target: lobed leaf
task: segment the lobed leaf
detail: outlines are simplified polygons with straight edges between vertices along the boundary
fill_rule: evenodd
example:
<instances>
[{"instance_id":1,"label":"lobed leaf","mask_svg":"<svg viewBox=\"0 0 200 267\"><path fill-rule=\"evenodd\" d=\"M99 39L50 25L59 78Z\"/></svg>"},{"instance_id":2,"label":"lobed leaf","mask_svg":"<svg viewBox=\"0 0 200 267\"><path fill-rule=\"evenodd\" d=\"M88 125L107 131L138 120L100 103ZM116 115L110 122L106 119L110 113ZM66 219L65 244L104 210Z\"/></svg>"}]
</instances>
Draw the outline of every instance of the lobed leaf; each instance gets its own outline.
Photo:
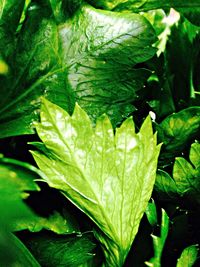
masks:
<instances>
[{"instance_id":1,"label":"lobed leaf","mask_svg":"<svg viewBox=\"0 0 200 267\"><path fill-rule=\"evenodd\" d=\"M46 175L45 179L49 185L62 191L64 195L93 220L104 234L97 231L96 234L102 244L108 248L107 261L107 265L112 266L122 266L138 229L140 221L144 213L154 185L157 160L160 148L156 143L156 137L153 133L150 118L148 117L143 124L139 133L135 133L134 125L132 118L128 118L116 132L115 136L110 121L106 115L100 117L97 121L95 129L92 127L92 123L87 114L77 105L72 116L57 106L44 99L43 98L41 110L41 122L36 125L37 132L46 147L54 157L49 157L38 151L31 152L39 167Z\"/></svg>"}]
</instances>

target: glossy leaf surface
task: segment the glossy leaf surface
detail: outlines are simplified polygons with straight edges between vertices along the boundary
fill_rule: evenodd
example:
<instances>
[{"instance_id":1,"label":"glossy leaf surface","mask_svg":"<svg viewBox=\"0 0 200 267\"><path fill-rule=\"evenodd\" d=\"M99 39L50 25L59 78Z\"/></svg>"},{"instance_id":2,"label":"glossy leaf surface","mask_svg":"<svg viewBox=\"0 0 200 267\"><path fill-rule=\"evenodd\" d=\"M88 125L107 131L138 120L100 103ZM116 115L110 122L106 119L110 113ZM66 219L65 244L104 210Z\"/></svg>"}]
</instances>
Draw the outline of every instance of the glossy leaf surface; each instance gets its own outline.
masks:
<instances>
[{"instance_id":1,"label":"glossy leaf surface","mask_svg":"<svg viewBox=\"0 0 200 267\"><path fill-rule=\"evenodd\" d=\"M97 235L100 240L109 250L106 252L107 264L111 266L122 266L134 238L137 232L139 224L145 210L153 188L158 155L160 147L156 145L156 137L153 133L150 118L146 119L138 134L135 133L134 126L132 118L127 119L117 131L114 135L112 126L107 116L103 116L97 120L95 129L93 128L90 120L87 114L77 105L72 116L57 106L44 99L41 110L41 122L36 125L37 132L47 148L50 152L47 157L46 155L36 151L32 153L39 167L47 176L46 180L50 186L61 190L64 194L69 199L92 219L104 233L105 236L98 232Z\"/></svg>"},{"instance_id":2,"label":"glossy leaf surface","mask_svg":"<svg viewBox=\"0 0 200 267\"><path fill-rule=\"evenodd\" d=\"M147 60L155 54L156 49L151 46L155 42L156 37L153 29L146 19L139 15L135 14L130 15L98 10L86 4L80 5L79 1L75 4L76 9L70 1L33 1L27 13L28 19L26 19L16 39L15 32L10 34L10 41L5 38L12 46L9 57L5 56L6 62L11 70L6 77L0 78L1 91L3 96L0 103L0 117L1 129L0 138L16 135L33 133L32 122L37 120L40 103L40 96L44 96L71 113L76 101L85 109L94 120L103 113L108 113L114 125L118 124L134 110L133 101L137 99L137 93L143 86L150 74L148 70L134 66ZM15 12L9 14L14 21ZM14 0L11 5L14 9ZM21 11L21 5L17 10Z\"/></svg>"}]
</instances>

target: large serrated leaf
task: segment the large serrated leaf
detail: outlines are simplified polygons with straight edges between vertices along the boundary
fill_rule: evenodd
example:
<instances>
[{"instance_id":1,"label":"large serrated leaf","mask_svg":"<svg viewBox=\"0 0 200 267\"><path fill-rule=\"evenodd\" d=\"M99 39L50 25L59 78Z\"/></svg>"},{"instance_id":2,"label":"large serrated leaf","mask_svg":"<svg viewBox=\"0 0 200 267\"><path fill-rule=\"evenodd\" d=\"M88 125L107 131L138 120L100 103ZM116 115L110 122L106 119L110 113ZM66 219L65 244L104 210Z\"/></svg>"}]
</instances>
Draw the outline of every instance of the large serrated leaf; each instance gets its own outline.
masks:
<instances>
[{"instance_id":1,"label":"large serrated leaf","mask_svg":"<svg viewBox=\"0 0 200 267\"><path fill-rule=\"evenodd\" d=\"M110 249L105 253L108 266L122 266L135 236L137 232L140 221L144 213L154 185L157 160L160 148L156 143L156 136L153 134L150 117L147 118L141 128L140 132L136 134L132 118L127 119L116 131L115 135L110 121L106 115L99 118L94 129L88 116L77 104L72 116L57 106L44 99L41 109L41 122L35 125L39 136L47 148L54 156L50 158L41 152L34 151L32 153L39 167L46 175L46 180L50 186L58 189L79 208L89 216L94 221L104 234L97 232L97 236L103 245Z\"/></svg>"}]
</instances>

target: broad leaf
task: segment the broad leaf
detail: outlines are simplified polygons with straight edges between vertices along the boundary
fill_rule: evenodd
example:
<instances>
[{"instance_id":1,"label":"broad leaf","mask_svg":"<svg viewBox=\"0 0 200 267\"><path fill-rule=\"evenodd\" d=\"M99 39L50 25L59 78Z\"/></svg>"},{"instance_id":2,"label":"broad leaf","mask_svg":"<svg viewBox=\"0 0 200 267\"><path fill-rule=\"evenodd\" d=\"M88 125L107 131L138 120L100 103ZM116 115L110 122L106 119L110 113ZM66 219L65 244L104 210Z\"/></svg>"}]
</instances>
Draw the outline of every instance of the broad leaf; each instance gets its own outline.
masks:
<instances>
[{"instance_id":1,"label":"broad leaf","mask_svg":"<svg viewBox=\"0 0 200 267\"><path fill-rule=\"evenodd\" d=\"M200 130L200 107L196 106L182 110L180 112L172 114L165 119L157 126L158 136L158 140L163 143L163 149L161 155L161 160L167 161L167 159L171 159L175 156L180 155L187 146L187 144L199 136Z\"/></svg>"},{"instance_id":2,"label":"broad leaf","mask_svg":"<svg viewBox=\"0 0 200 267\"><path fill-rule=\"evenodd\" d=\"M169 217L168 217L166 212L162 209L162 219L160 229L161 227L160 236L160 237L153 235L152 236L153 240L154 252L154 257L150 259L150 261L149 262L145 262L147 266L154 267L160 267L161 265L161 258L163 249L168 235L169 227Z\"/></svg>"},{"instance_id":3,"label":"broad leaf","mask_svg":"<svg viewBox=\"0 0 200 267\"><path fill-rule=\"evenodd\" d=\"M64 10L70 10L64 6L70 1L43 1L39 4L34 2L29 9L28 17L18 35L17 43L13 50L14 54L7 59L11 69L9 75L1 81L1 90L3 97L0 104L1 137L24 134L33 133L32 121L38 119L38 111L40 103L39 97L43 95L71 113L76 100L84 108L94 120L103 113L108 113L114 125L118 124L134 110L133 101L137 99L137 94L150 74L148 70L141 68L133 68L137 63L141 63L152 57L157 50L151 47L156 39L152 26L142 16L134 14L129 15L98 10L86 5L80 6L70 18L68 13L63 15Z\"/></svg>"},{"instance_id":4,"label":"broad leaf","mask_svg":"<svg viewBox=\"0 0 200 267\"><path fill-rule=\"evenodd\" d=\"M140 132L136 135L132 118L127 119L116 131L115 136L109 119L105 115L98 119L95 129L93 129L92 124L87 114L77 105L72 116L57 106L44 99L41 109L41 123L36 124L36 128L39 136L44 143L46 147L50 152L47 156L40 152L32 152L33 155L39 167L46 175L46 180L50 186L61 190L65 196L90 217L94 221L104 234L97 232L96 234L100 241L108 250L105 252L108 266L122 266L138 229L139 224L148 203L153 187L155 176L157 162L160 146L156 146L156 137L153 133L150 118L148 117L141 128Z\"/></svg>"},{"instance_id":5,"label":"broad leaf","mask_svg":"<svg viewBox=\"0 0 200 267\"><path fill-rule=\"evenodd\" d=\"M176 267L192 267L197 259L198 253L198 246L194 245L192 245L184 249L182 253L181 254L180 258L178 260Z\"/></svg>"}]
</instances>

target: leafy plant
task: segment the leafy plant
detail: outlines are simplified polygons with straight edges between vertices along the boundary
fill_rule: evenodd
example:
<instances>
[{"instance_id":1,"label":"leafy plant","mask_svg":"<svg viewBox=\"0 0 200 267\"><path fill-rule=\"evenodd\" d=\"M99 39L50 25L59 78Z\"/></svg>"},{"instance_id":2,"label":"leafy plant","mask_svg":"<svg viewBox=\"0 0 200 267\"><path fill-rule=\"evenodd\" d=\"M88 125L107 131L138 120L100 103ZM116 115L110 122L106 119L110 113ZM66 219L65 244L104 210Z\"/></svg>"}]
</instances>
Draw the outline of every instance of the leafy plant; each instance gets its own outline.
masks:
<instances>
[{"instance_id":1,"label":"leafy plant","mask_svg":"<svg viewBox=\"0 0 200 267\"><path fill-rule=\"evenodd\" d=\"M0 157L0 251L0 266L70 266L74 267L127 266L143 267L146 261L155 266L199 266L198 246L200 238L199 199L199 186L200 80L199 75L200 45L199 0L158 0L4 0L0 0L0 150L3 156ZM33 151L34 161L29 150L33 150L33 145L37 150ZM155 143L162 143L161 151Z\"/></svg>"}]
</instances>

